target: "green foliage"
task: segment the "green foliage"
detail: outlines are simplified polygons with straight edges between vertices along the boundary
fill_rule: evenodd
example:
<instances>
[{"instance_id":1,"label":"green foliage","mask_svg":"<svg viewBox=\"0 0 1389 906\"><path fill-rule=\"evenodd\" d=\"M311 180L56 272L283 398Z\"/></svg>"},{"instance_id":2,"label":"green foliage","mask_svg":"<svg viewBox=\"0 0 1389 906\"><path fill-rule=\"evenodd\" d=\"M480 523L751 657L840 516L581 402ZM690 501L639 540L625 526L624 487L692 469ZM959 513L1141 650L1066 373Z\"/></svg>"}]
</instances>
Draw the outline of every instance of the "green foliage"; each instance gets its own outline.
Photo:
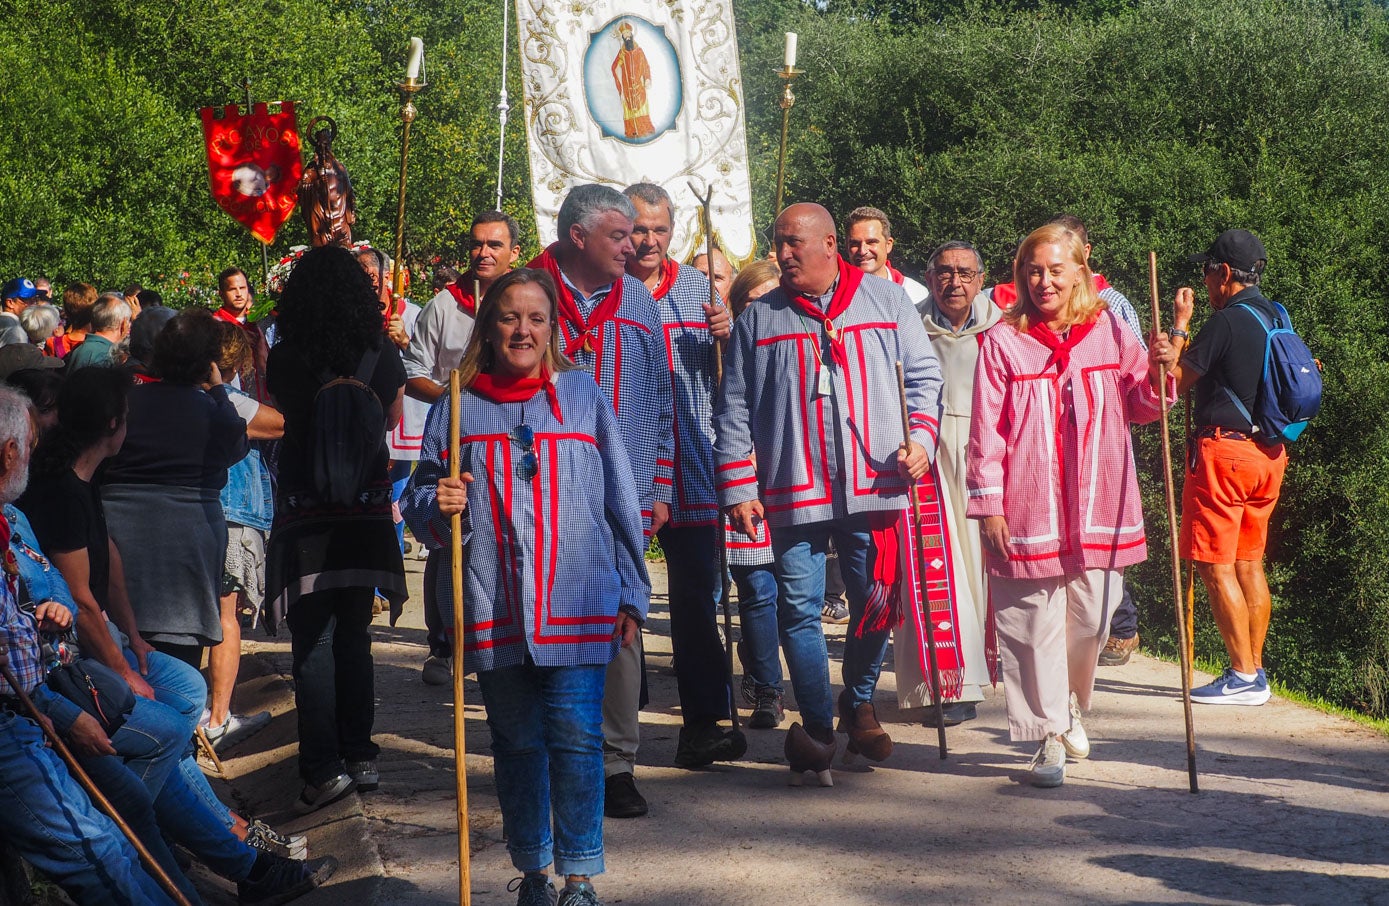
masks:
<instances>
[{"instance_id":1,"label":"green foliage","mask_svg":"<svg viewBox=\"0 0 1389 906\"><path fill-rule=\"evenodd\" d=\"M774 31L742 34L757 211L769 222L780 117L774 73L782 30L798 30L804 76L797 81L786 199L821 201L838 215L870 202L893 216L899 266L917 264L944 239L968 238L981 247L996 279L1009 279L1013 247L1028 231L1058 211L1075 212L1091 226L1095 265L1146 311L1147 251L1158 251L1166 314L1173 289L1198 277L1183 261L1228 226L1257 231L1271 252L1265 291L1285 304L1327 370L1325 408L1303 441L1294 446L1268 554L1275 611L1266 657L1270 671L1294 688L1378 715L1389 713L1389 500L1383 480L1389 461L1389 436L1380 428L1389 405L1389 261L1385 254L1389 183L1383 176L1383 149L1389 141L1389 26L1376 3L1287 0L1149 0L1104 6L961 3L956 13L943 6L905 28L898 13L912 4L832 4L824 9L766 0L742 6L780 23ZM1136 430L1150 531L1150 561L1130 572L1147 642L1174 651L1174 609L1158 430ZM1224 653L1198 584L1198 654L1223 661ZM1175 454L1180 482L1182 453L1179 426Z\"/></svg>"}]
</instances>

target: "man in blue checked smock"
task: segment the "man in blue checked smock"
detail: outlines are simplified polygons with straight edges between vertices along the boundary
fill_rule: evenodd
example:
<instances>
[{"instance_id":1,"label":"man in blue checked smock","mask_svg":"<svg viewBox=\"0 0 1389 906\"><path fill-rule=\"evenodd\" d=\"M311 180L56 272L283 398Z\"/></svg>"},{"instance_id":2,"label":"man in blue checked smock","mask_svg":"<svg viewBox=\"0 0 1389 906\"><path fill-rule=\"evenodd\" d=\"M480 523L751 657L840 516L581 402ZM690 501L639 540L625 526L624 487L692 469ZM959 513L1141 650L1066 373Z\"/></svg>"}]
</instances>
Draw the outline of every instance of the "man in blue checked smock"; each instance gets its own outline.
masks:
<instances>
[{"instance_id":1,"label":"man in blue checked smock","mask_svg":"<svg viewBox=\"0 0 1389 906\"><path fill-rule=\"evenodd\" d=\"M557 219L558 239L527 266L549 272L558 289L560 349L567 358L592 375L616 411L620 432L633 473L648 537L669 521L674 454L673 409L670 378L662 345L662 321L649 289L639 280L624 273L627 260L634 254L632 234L636 212L628 198L610 187L589 184L575 187L562 203ZM621 649L608 667L603 706L605 773L605 813L610 817L636 817L645 814L648 806L635 787L633 774L638 743L642 664L640 638L637 643Z\"/></svg>"},{"instance_id":2,"label":"man in blue checked smock","mask_svg":"<svg viewBox=\"0 0 1389 906\"><path fill-rule=\"evenodd\" d=\"M909 540L893 532L910 485L928 470L937 442L942 384L939 366L921 321L903 288L890 281L870 279L838 255L835 223L827 210L816 204L794 204L781 213L775 224L774 245L782 273L780 285L739 317L726 354L724 378L715 411L715 454L720 500L736 529L752 538L763 518L771 523L783 647L804 726L792 724L785 751L795 777L811 769L827 784L835 747L832 724L837 709L840 732L848 732L848 751L879 761L891 754L892 742L875 717L872 700L886 649L900 577L898 552ZM851 612L843 660L844 690L833 707L820 614L823 593L825 548L831 538L838 552ZM904 443L895 366L900 361L904 370L911 437Z\"/></svg>"},{"instance_id":3,"label":"man in blue checked smock","mask_svg":"<svg viewBox=\"0 0 1389 906\"><path fill-rule=\"evenodd\" d=\"M633 237L635 254L627 260L626 273L642 281L655 299L662 322L661 342L673 395L675 452L671 482L671 516L658 535L667 562L672 646L683 723L675 760L678 767L695 768L741 757L747 747L744 739L721 728L718 722L729 719L731 699L722 643L717 631L715 605L721 586L717 549L722 540L713 466L712 394L715 388L715 341L728 338L732 319L722 302L710 305L710 280L699 271L671 260L668 253L674 222L673 202L660 186L641 182L623 191L636 208Z\"/></svg>"}]
</instances>

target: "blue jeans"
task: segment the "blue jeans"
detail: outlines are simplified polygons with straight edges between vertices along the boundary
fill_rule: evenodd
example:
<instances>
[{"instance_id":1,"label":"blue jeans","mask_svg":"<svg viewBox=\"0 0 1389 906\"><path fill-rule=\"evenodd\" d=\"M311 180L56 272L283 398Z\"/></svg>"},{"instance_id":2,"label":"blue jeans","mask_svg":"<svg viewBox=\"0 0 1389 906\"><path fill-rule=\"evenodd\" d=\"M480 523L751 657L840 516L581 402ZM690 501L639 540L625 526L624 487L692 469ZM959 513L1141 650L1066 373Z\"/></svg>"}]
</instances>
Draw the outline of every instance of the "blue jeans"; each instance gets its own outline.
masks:
<instances>
[{"instance_id":1,"label":"blue jeans","mask_svg":"<svg viewBox=\"0 0 1389 906\"><path fill-rule=\"evenodd\" d=\"M717 599L721 591L716 544L721 541L721 526L664 527L657 533L667 560L671 642L683 723L687 726L729 719L730 698L725 653L718 632L716 619Z\"/></svg>"},{"instance_id":2,"label":"blue jeans","mask_svg":"<svg viewBox=\"0 0 1389 906\"><path fill-rule=\"evenodd\" d=\"M1119 639L1127 640L1137 635L1138 627L1138 617L1136 607L1128 588L1127 583L1125 583L1121 600L1112 617L1109 636Z\"/></svg>"},{"instance_id":3,"label":"blue jeans","mask_svg":"<svg viewBox=\"0 0 1389 906\"><path fill-rule=\"evenodd\" d=\"M833 717L826 648L820 619L823 602L826 548L831 538L837 552L850 612L842 669L843 681L852 704L871 702L888 644L889 630L858 634L868 594L871 545L867 514L859 514L835 520L775 529L772 535L779 595L778 622L797 702L807 726L830 727Z\"/></svg>"},{"instance_id":4,"label":"blue jeans","mask_svg":"<svg viewBox=\"0 0 1389 906\"><path fill-rule=\"evenodd\" d=\"M778 691L782 691L782 676L778 647L777 592L778 588L772 564L754 566L731 566L730 570L737 589L740 624L742 632L742 645L740 651L744 672L751 677L758 688L770 687Z\"/></svg>"},{"instance_id":5,"label":"blue jeans","mask_svg":"<svg viewBox=\"0 0 1389 906\"><path fill-rule=\"evenodd\" d=\"M306 782L317 786L346 771L345 762L376 760L380 751L371 738L374 719L374 663L371 651L372 588L350 587L306 594L291 606L287 619L292 635L292 667L298 723L299 773Z\"/></svg>"},{"instance_id":6,"label":"blue jeans","mask_svg":"<svg viewBox=\"0 0 1389 906\"><path fill-rule=\"evenodd\" d=\"M395 503L399 501L407 485L411 472L412 462L405 460L391 461L389 473L389 477L392 482L392 502ZM400 549L404 554L404 533L405 525L403 521L395 522L395 529Z\"/></svg>"},{"instance_id":7,"label":"blue jeans","mask_svg":"<svg viewBox=\"0 0 1389 906\"><path fill-rule=\"evenodd\" d=\"M526 664L477 673L492 736L495 780L513 866L523 872L540 871L553 862L556 875L596 875L603 871L603 810L604 776L601 723L605 670L603 665L539 667L527 658Z\"/></svg>"},{"instance_id":8,"label":"blue jeans","mask_svg":"<svg viewBox=\"0 0 1389 906\"><path fill-rule=\"evenodd\" d=\"M75 902L97 906L171 905L171 901L141 866L134 850L112 821L96 809L54 751L45 747L42 731L31 720L0 712L0 833L34 866L57 883Z\"/></svg>"}]
</instances>

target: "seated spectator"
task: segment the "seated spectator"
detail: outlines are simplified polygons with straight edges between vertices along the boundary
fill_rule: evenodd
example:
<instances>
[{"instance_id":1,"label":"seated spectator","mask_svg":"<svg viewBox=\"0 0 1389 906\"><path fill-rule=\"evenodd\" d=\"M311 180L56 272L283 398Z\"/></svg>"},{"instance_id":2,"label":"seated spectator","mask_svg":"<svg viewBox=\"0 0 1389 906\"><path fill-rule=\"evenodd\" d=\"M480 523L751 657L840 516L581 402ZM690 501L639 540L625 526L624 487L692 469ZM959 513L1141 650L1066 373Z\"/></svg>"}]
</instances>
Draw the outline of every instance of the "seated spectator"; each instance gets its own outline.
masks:
<instances>
[{"instance_id":1,"label":"seated spectator","mask_svg":"<svg viewBox=\"0 0 1389 906\"><path fill-rule=\"evenodd\" d=\"M68 286L63 293L62 313L64 324L64 332L62 336L53 338L44 350L49 354L63 359L73 349L84 341L90 325L91 310L97 299L97 291L92 285L84 283L75 283Z\"/></svg>"},{"instance_id":2,"label":"seated spectator","mask_svg":"<svg viewBox=\"0 0 1389 906\"><path fill-rule=\"evenodd\" d=\"M66 359L69 372L85 367L98 366L110 366L117 363L117 348L128 336L132 319L132 307L119 293L103 293L97 299L91 311L90 331L81 345L70 352Z\"/></svg>"},{"instance_id":3,"label":"seated spectator","mask_svg":"<svg viewBox=\"0 0 1389 906\"><path fill-rule=\"evenodd\" d=\"M36 304L25 309L19 316L21 325L25 331L30 344L41 347L49 340L53 338L60 325L60 314L54 306L47 304Z\"/></svg>"}]
</instances>

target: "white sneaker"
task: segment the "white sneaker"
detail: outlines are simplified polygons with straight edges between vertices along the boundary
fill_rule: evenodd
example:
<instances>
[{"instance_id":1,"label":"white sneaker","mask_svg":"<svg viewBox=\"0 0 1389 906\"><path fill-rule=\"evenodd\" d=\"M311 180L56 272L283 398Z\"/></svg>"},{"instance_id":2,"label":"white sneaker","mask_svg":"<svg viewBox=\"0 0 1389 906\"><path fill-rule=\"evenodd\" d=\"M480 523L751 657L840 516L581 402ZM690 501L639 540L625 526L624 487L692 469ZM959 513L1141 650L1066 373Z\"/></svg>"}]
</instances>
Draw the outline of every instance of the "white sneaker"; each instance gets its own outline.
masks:
<instances>
[{"instance_id":1,"label":"white sneaker","mask_svg":"<svg viewBox=\"0 0 1389 906\"><path fill-rule=\"evenodd\" d=\"M1081 722L1081 714L1076 696L1073 692L1070 697L1069 712L1071 719L1071 725L1069 730L1059 736L1067 755L1076 759L1084 759L1090 754L1090 743L1086 732Z\"/></svg>"},{"instance_id":2,"label":"white sneaker","mask_svg":"<svg viewBox=\"0 0 1389 906\"><path fill-rule=\"evenodd\" d=\"M1058 735L1050 733L1042 743L1030 764L1031 782L1033 786L1041 788L1052 788L1061 786L1064 782L1066 757L1065 749Z\"/></svg>"}]
</instances>

